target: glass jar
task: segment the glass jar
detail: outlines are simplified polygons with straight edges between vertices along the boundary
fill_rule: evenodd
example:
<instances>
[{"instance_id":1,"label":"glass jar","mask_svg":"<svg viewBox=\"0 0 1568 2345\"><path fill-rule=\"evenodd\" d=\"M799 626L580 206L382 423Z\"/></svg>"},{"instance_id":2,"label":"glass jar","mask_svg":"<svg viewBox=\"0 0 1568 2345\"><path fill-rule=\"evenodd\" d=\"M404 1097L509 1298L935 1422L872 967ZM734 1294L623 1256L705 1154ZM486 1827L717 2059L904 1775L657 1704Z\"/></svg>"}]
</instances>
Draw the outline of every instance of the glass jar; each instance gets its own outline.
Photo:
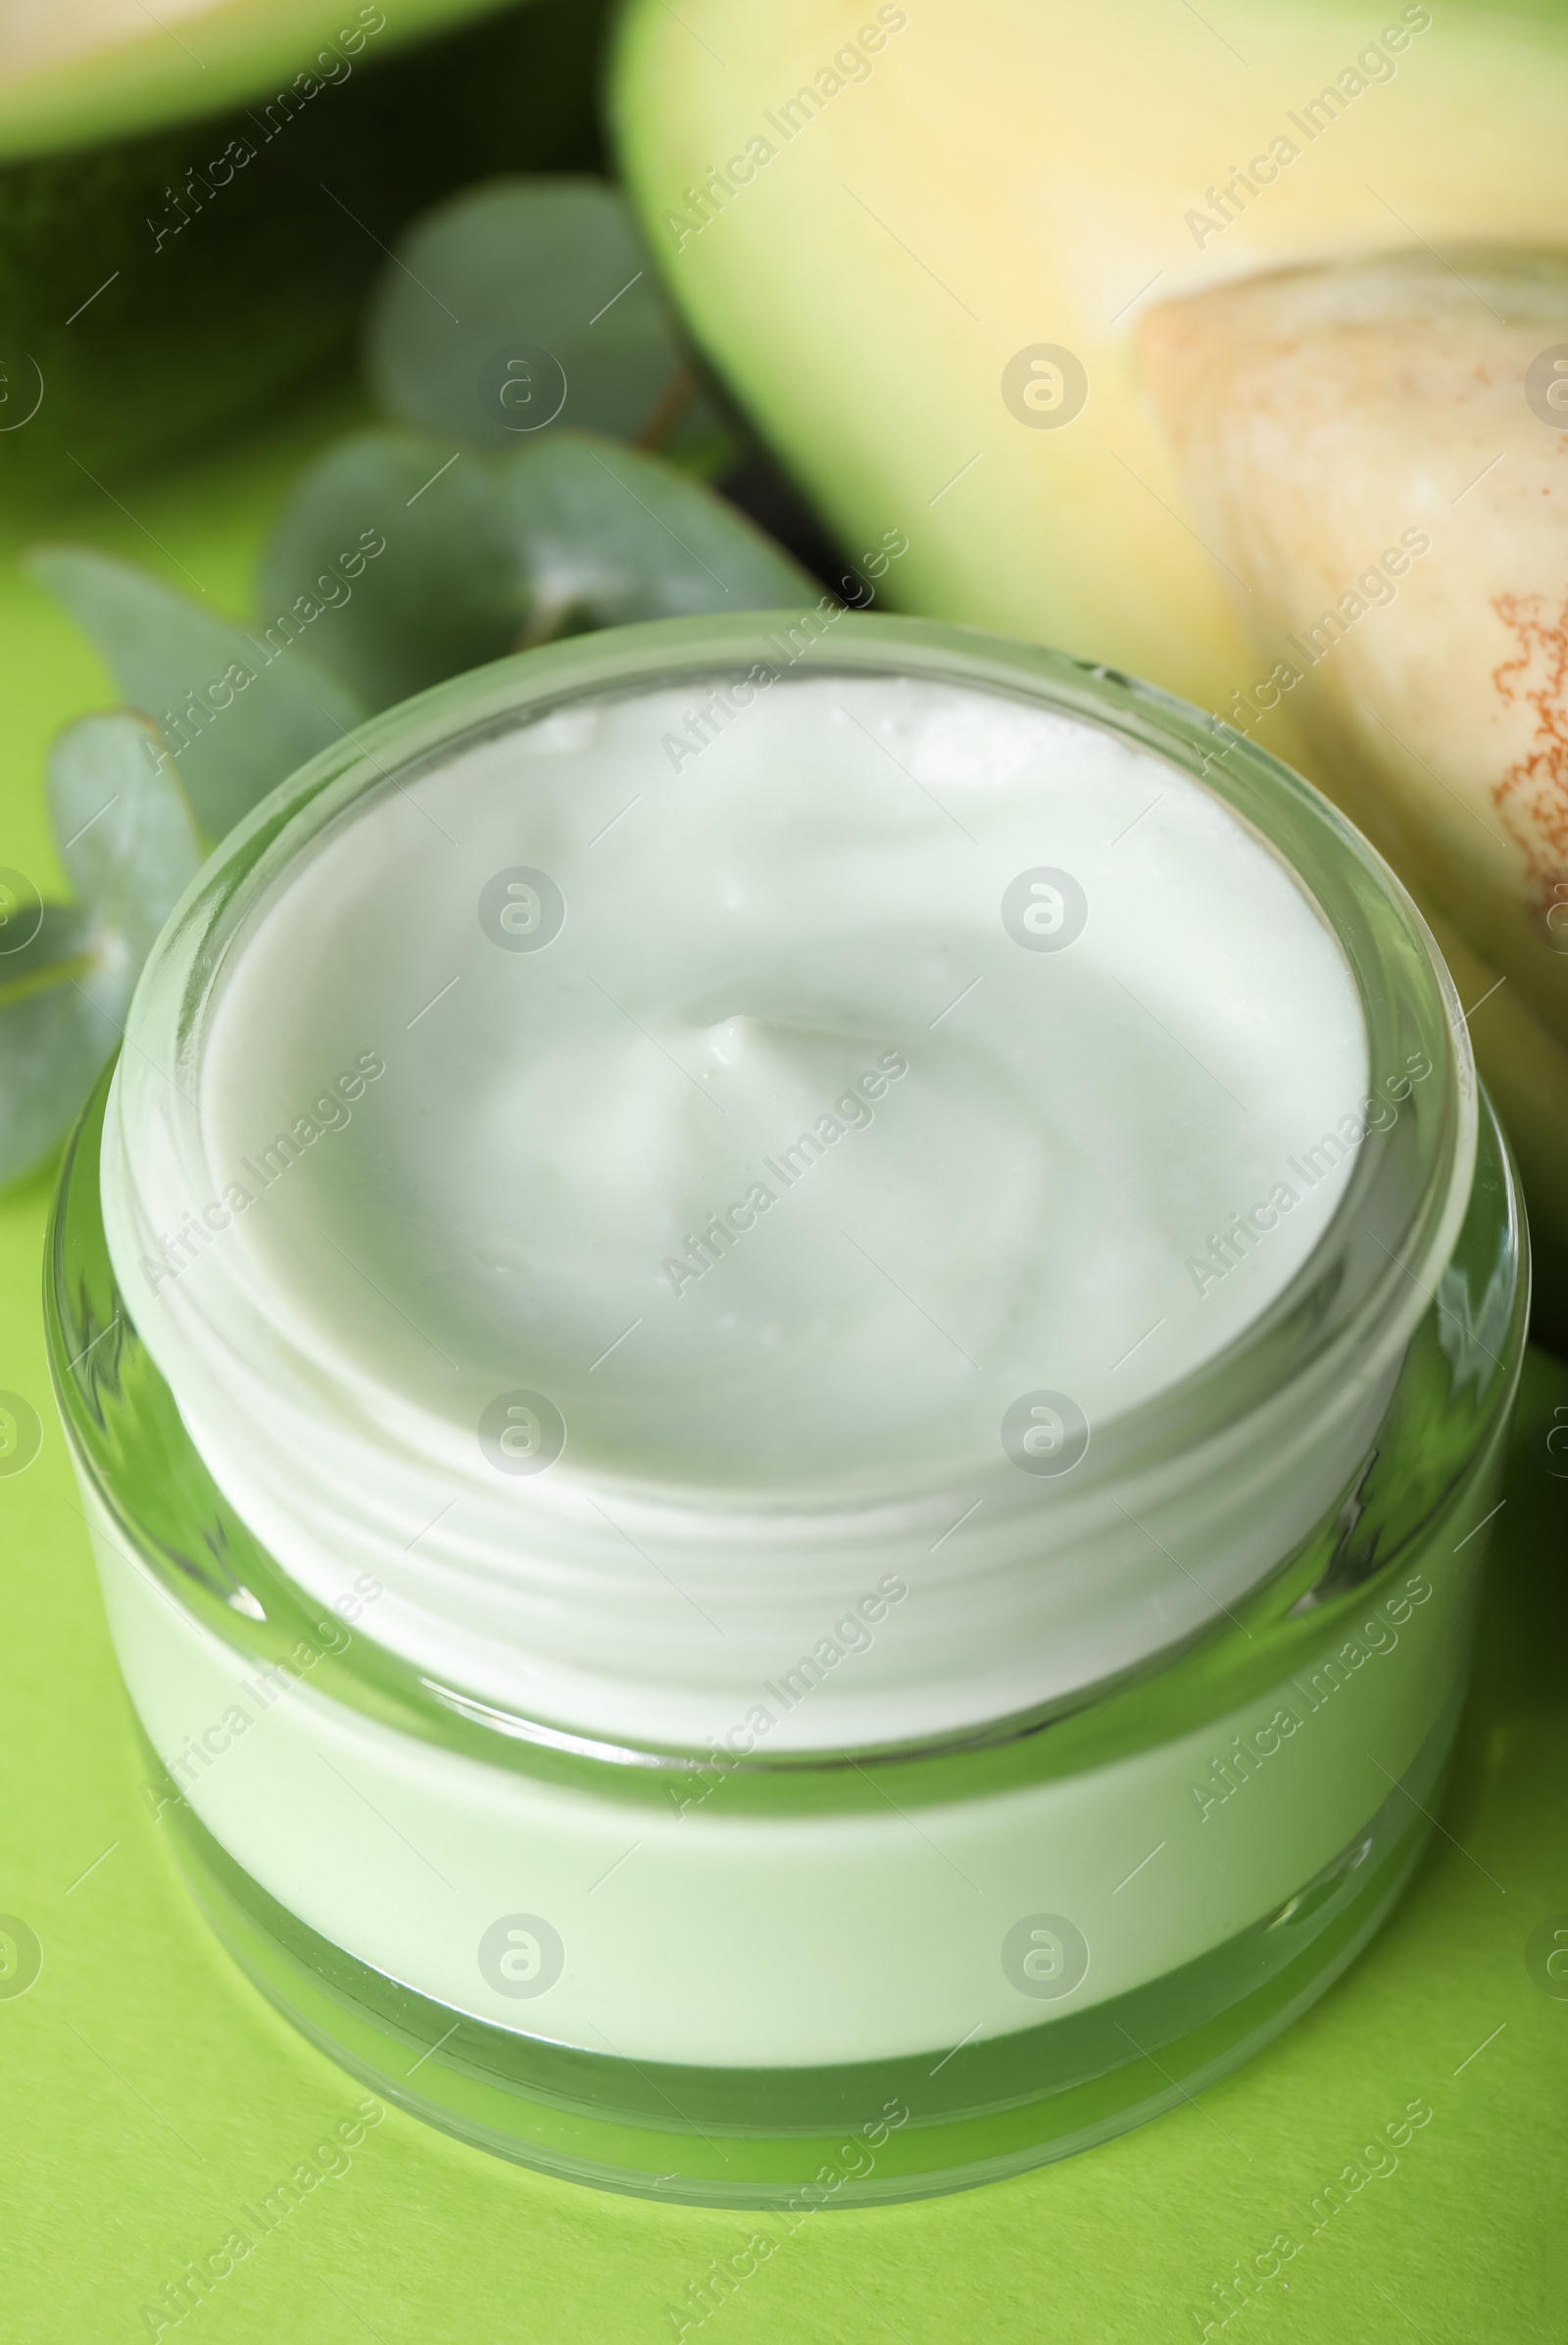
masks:
<instances>
[{"instance_id":1,"label":"glass jar","mask_svg":"<svg viewBox=\"0 0 1568 2345\"><path fill-rule=\"evenodd\" d=\"M201 873L143 975L122 1070L98 1086L63 1164L45 1280L50 1355L122 1669L146 1739L146 1798L220 1938L290 2020L379 2092L477 2144L567 2176L667 2199L799 2210L917 2196L980 2182L1084 2147L1184 2099L1264 2043L1343 1972L1398 1896L1427 1835L1464 1691L1475 1600L1526 1332L1527 1260L1508 1150L1476 1082L1462 1014L1429 935L1388 868L1323 799L1262 753L1149 686L1035 649L922 621L787 615L679 621L579 638L457 679L372 722L274 792ZM1202 786L1283 863L1339 945L1364 1020L1368 1070L1333 1212L1290 1281L1191 1373L1075 1438L1070 1406L1052 1420L1073 1470L1040 1474L999 1429L992 1505L1010 1541L1007 1602L988 1629L998 1699L984 1716L967 1682L922 1731L769 1734L757 1723L692 1741L522 1707L394 1633L376 1577L359 1573L329 1602L256 1533L211 1472L140 1331L150 1302L117 1280L105 1232L104 1168L132 1197L153 1154L186 1146L213 1005L256 906L348 822L479 745L658 686L703 693L768 676L931 679L1078 721ZM993 1604L982 1549L934 1532L943 1504L850 1503L806 1487L766 1522L715 1501L738 1559L858 1555L839 1626L847 1652L875 1637L907 1597ZM1053 1660L1040 1590L1073 1586L1115 1623L1093 1670ZM335 1493L348 1523L383 1502L367 1474ZM241 1329L219 1380L268 1376ZM1119 1594L1136 1546L1138 1606Z\"/></svg>"}]
</instances>

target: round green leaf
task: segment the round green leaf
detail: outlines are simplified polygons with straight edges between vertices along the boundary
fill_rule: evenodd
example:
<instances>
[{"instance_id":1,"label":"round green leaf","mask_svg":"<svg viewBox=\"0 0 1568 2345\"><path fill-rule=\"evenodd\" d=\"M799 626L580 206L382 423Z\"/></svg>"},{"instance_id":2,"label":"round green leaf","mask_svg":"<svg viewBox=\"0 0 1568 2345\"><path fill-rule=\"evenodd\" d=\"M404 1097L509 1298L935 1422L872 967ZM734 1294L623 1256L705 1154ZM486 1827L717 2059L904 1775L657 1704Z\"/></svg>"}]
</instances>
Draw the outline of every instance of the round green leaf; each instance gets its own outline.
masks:
<instances>
[{"instance_id":1,"label":"round green leaf","mask_svg":"<svg viewBox=\"0 0 1568 2345\"><path fill-rule=\"evenodd\" d=\"M382 708L470 666L567 632L689 612L801 606L817 600L816 584L735 509L665 463L596 435L555 433L506 457L456 454L409 434L358 435L331 452L300 482L264 559L263 608L285 605L309 590L334 601L316 624L312 648L371 707ZM370 515L386 550L351 580L333 574L334 549L357 542Z\"/></svg>"},{"instance_id":2,"label":"round green leaf","mask_svg":"<svg viewBox=\"0 0 1568 2345\"><path fill-rule=\"evenodd\" d=\"M96 955L129 960L133 979L171 911L203 859L195 821L174 773L173 760L153 726L132 711L87 715L65 730L50 747L47 775L51 818L63 863L82 906L90 916Z\"/></svg>"},{"instance_id":3,"label":"round green leaf","mask_svg":"<svg viewBox=\"0 0 1568 2345\"><path fill-rule=\"evenodd\" d=\"M313 631L313 655L330 665L373 708L384 708L454 674L514 649L527 606L490 465L407 433L377 432L354 437L333 449L302 477L264 556L259 589L263 610L288 609L307 591L329 604ZM349 576L342 555L371 529L385 536L385 554Z\"/></svg>"},{"instance_id":4,"label":"round green leaf","mask_svg":"<svg viewBox=\"0 0 1568 2345\"><path fill-rule=\"evenodd\" d=\"M42 1162L61 1142L121 1034L133 988L152 944L200 863L201 849L195 823L163 742L144 718L127 711L83 717L59 736L48 753L48 795L61 858L81 902L71 907L45 904L37 930L22 948L0 955L0 1185L19 1178Z\"/></svg>"},{"instance_id":5,"label":"round green leaf","mask_svg":"<svg viewBox=\"0 0 1568 2345\"><path fill-rule=\"evenodd\" d=\"M308 595L266 616L254 635L210 612L130 563L86 548L47 547L33 552L26 565L93 640L125 700L150 714L166 741L196 817L209 838L219 839L293 770L352 728L366 711L358 699L300 646L321 614L320 601Z\"/></svg>"},{"instance_id":6,"label":"round green leaf","mask_svg":"<svg viewBox=\"0 0 1568 2345\"><path fill-rule=\"evenodd\" d=\"M821 589L809 576L732 506L661 461L608 440L578 434L554 437L520 453L504 467L500 488L518 565L529 587L528 642L604 626L688 613L803 607L816 603Z\"/></svg>"},{"instance_id":7,"label":"round green leaf","mask_svg":"<svg viewBox=\"0 0 1568 2345\"><path fill-rule=\"evenodd\" d=\"M568 425L633 439L655 422L685 364L622 197L609 185L584 176L500 178L467 192L424 215L400 244L373 296L368 329L368 369L376 397L393 415L458 446L497 450L521 445L537 431Z\"/></svg>"},{"instance_id":8,"label":"round green leaf","mask_svg":"<svg viewBox=\"0 0 1568 2345\"><path fill-rule=\"evenodd\" d=\"M42 922L29 944L0 959L0 1185L20 1179L44 1162L63 1138L121 1033L131 982L123 970L105 970L96 956L90 916L79 908L45 904Z\"/></svg>"}]
</instances>

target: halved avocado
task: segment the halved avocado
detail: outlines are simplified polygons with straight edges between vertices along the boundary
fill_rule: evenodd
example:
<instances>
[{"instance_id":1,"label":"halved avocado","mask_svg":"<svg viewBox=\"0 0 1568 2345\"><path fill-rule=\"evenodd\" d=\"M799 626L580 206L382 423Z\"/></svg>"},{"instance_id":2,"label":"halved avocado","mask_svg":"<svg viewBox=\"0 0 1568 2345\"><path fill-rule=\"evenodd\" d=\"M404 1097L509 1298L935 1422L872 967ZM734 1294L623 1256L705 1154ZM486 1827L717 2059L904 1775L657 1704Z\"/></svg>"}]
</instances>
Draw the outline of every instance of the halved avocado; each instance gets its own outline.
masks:
<instances>
[{"instance_id":1,"label":"halved avocado","mask_svg":"<svg viewBox=\"0 0 1568 2345\"><path fill-rule=\"evenodd\" d=\"M597 160L593 84L605 0L161 0L155 15L134 0L0 0L0 510L45 501L92 476L104 480L260 410L348 347L359 296L406 219L451 188L497 169L564 167Z\"/></svg>"},{"instance_id":2,"label":"halved avocado","mask_svg":"<svg viewBox=\"0 0 1568 2345\"><path fill-rule=\"evenodd\" d=\"M1149 306L1266 269L1422 243L1568 243L1568 0L1226 0L1197 9L1169 0L804 0L771 9L744 0L628 0L617 26L610 104L620 159L655 259L696 338L848 548L894 524L912 541L886 586L902 607L1017 634L1122 666L1221 711L1253 660L1137 365L1138 321Z\"/></svg>"},{"instance_id":3,"label":"halved avocado","mask_svg":"<svg viewBox=\"0 0 1568 2345\"><path fill-rule=\"evenodd\" d=\"M1243 731L1298 765L1339 799L1393 859L1450 950L1477 1051L1524 1164L1545 1308L1568 1330L1568 4L1556 0L802 0L786 10L727 0L626 0L612 80L612 124L650 244L695 337L847 549L896 528L909 544L883 588L894 605L1044 641L1152 679ZM1431 550L1349 646L1286 660L1291 641L1396 590L1355 585L1385 556L1390 519Z\"/></svg>"}]
</instances>

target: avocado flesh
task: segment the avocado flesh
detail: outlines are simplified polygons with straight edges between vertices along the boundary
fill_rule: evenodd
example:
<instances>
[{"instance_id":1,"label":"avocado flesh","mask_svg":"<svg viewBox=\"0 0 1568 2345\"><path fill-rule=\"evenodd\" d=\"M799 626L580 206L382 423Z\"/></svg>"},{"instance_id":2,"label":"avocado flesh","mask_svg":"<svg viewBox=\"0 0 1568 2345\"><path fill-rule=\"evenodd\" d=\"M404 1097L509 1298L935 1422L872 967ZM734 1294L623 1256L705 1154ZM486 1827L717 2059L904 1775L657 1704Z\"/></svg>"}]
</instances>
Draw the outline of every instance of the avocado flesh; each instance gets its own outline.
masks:
<instances>
[{"instance_id":1,"label":"avocado flesh","mask_svg":"<svg viewBox=\"0 0 1568 2345\"><path fill-rule=\"evenodd\" d=\"M407 8L324 6L321 0L223 0L152 34L93 49L0 84L0 512L34 513L262 414L347 354L363 294L405 220L444 193L493 170L578 166L595 161L594 79L604 0L538 0L498 11L477 0L416 0Z\"/></svg>"},{"instance_id":2,"label":"avocado flesh","mask_svg":"<svg viewBox=\"0 0 1568 2345\"><path fill-rule=\"evenodd\" d=\"M159 30L136 0L57 0L51 5L35 0L7 0L0 7L0 84L10 83L115 44L143 40ZM158 13L162 27L175 27L223 4L223 0L161 0Z\"/></svg>"},{"instance_id":3,"label":"avocado flesh","mask_svg":"<svg viewBox=\"0 0 1568 2345\"><path fill-rule=\"evenodd\" d=\"M1416 251L1378 262L1272 274L1156 308L1142 322L1146 373L1177 454L1197 524L1233 575L1255 648L1254 676L1273 674L1348 806L1568 1046L1568 411L1556 428L1527 404L1526 374L1543 349L1568 346L1568 255Z\"/></svg>"},{"instance_id":4,"label":"avocado flesh","mask_svg":"<svg viewBox=\"0 0 1568 2345\"><path fill-rule=\"evenodd\" d=\"M850 551L892 522L911 533L911 551L887 582L905 608L994 626L1121 665L1215 709L1251 678L1252 660L1137 369L1136 325L1142 308L1247 273L1413 241L1549 242L1568 220L1568 26L1531 19L1449 7L1337 119L1243 211L1200 249L1187 218L1234 161L1248 161L1367 46L1371 18L1340 0L1277 0L1196 11L1157 0L927 0L848 76L832 64L877 11L818 0L766 11L737 0L684 0L677 19L660 0L629 0L612 65L612 123L652 249L698 337ZM1016 353L1043 343L1066 346L1088 370L1088 405L1061 429L1026 426L1003 402L1002 375ZM701 219L687 197L760 134L776 152L685 237L671 220ZM792 137L783 107L822 72L845 82Z\"/></svg>"},{"instance_id":5,"label":"avocado flesh","mask_svg":"<svg viewBox=\"0 0 1568 2345\"><path fill-rule=\"evenodd\" d=\"M834 62L867 21L824 0L765 15L725 0L684 0L677 24L658 0L630 0L613 61L612 122L648 236L694 332L851 554L892 523L911 542L884 588L903 607L1044 641L1137 673L1225 716L1320 782L1374 836L1466 960L1467 1008L1504 973L1510 980L1472 1025L1477 1051L1524 1159L1534 1222L1568 1243L1561 1144L1568 1125L1568 1056L1551 1023L1567 965L1529 927L1518 844L1498 845L1413 764L1365 754L1375 724L1347 735L1328 689L1282 694L1276 708L1247 718L1238 703L1271 668L1252 636L1254 592L1200 513L1183 450L1202 434L1155 395L1139 359L1144 313L1294 265L1376 257L1393 245L1537 247L1568 229L1568 32L1560 6L1433 9L1429 27L1356 72L1381 24L1338 0L1188 9L1158 0L925 0L873 55ZM1059 428L1024 422L1002 395L1008 362L1039 344L1066 347L1088 372L1088 403ZM1207 200L1279 135L1299 152L1220 211ZM739 187L712 178L760 131L775 152ZM1333 587L1337 595L1383 550L1383 513ZM1366 618L1354 659L1372 659L1372 629L1418 607L1402 584L1398 603ZM1464 828L1486 887L1458 885ZM1313 133L1308 108L1331 84L1344 95ZM1489 675L1480 688L1493 724L1503 716ZM1548 437L1520 400L1515 423ZM1540 536L1543 579L1557 540ZM1264 521L1276 508L1253 473Z\"/></svg>"},{"instance_id":6,"label":"avocado flesh","mask_svg":"<svg viewBox=\"0 0 1568 2345\"><path fill-rule=\"evenodd\" d=\"M1556 423L1541 354L1568 350L1568 253L1415 248L1376 260L1253 277L1146 312L1139 332L1146 376L1168 430L1199 528L1232 576L1268 696L1284 695L1345 806L1405 874L1449 939L1468 943L1460 988L1478 1050L1519 1145L1539 1234L1568 1244L1568 409Z\"/></svg>"}]
</instances>

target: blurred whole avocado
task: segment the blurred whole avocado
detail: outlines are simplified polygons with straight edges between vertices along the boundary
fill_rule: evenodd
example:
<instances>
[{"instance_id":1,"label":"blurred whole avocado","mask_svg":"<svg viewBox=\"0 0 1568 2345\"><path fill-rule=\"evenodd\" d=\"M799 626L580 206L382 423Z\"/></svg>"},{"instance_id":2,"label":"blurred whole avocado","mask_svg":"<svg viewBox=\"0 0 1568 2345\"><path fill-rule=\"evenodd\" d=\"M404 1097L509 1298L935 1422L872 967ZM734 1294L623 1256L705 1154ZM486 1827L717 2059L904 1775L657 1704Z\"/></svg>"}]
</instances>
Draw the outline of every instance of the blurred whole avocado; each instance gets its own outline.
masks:
<instances>
[{"instance_id":1,"label":"blurred whole avocado","mask_svg":"<svg viewBox=\"0 0 1568 2345\"><path fill-rule=\"evenodd\" d=\"M1136 673L1212 711L1218 757L1233 729L1285 757L1336 798L1398 868L1447 952L1480 1061L1521 1161L1537 1247L1539 1323L1568 1338L1568 0L1233 0L1193 8L1158 0L803 0L783 11L735 0L626 0L612 64L612 125L648 240L695 338L843 543L894 524L910 542L889 593L905 608L1037 639Z\"/></svg>"},{"instance_id":2,"label":"blurred whole avocado","mask_svg":"<svg viewBox=\"0 0 1568 2345\"><path fill-rule=\"evenodd\" d=\"M593 93L606 0L165 0L156 17L133 0L56 0L49 10L0 0L0 512L36 507L82 486L82 471L108 479L256 414L349 348L360 299L403 222L438 196L490 170L569 168L598 161Z\"/></svg>"}]
</instances>

